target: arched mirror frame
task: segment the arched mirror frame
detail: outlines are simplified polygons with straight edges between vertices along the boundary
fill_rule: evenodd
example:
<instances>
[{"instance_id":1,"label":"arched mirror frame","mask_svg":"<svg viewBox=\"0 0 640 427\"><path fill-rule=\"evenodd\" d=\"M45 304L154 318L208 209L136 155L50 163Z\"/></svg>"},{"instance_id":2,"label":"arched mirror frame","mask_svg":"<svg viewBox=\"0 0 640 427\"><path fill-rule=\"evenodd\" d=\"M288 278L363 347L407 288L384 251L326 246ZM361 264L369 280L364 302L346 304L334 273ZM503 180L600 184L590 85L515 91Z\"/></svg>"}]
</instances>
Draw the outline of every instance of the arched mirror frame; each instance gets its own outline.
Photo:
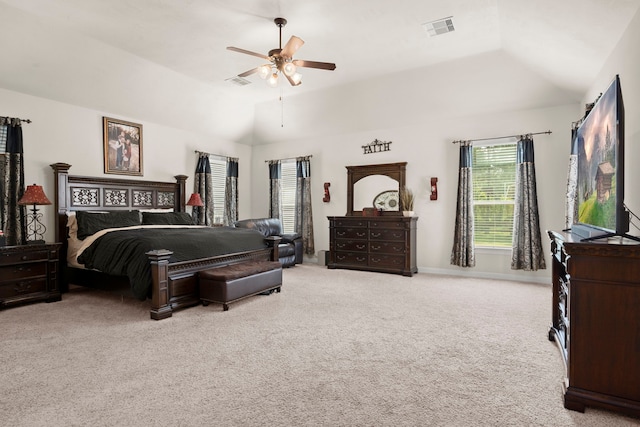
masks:
<instances>
[{"instance_id":1,"label":"arched mirror frame","mask_svg":"<svg viewBox=\"0 0 640 427\"><path fill-rule=\"evenodd\" d=\"M354 211L354 185L360 180L366 177L374 175L384 175L398 182L398 189L405 187L406 173L406 166L407 162L394 163L373 165L351 166L347 166L348 179L347 184L347 211L346 216L361 216L363 211ZM384 211L382 215L389 216L401 216L403 212L395 211Z\"/></svg>"}]
</instances>

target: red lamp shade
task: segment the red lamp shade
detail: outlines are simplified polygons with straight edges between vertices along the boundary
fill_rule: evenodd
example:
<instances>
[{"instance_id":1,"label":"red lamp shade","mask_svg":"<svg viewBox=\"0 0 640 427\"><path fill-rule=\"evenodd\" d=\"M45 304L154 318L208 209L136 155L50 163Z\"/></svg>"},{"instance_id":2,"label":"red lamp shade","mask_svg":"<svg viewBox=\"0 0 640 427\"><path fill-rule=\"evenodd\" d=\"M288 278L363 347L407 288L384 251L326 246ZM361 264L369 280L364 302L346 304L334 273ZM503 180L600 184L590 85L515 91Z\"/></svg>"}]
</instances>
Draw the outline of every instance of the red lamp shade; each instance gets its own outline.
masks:
<instances>
[{"instance_id":1,"label":"red lamp shade","mask_svg":"<svg viewBox=\"0 0 640 427\"><path fill-rule=\"evenodd\" d=\"M204 204L200 197L199 193L192 193L190 197L188 202L185 204L188 206L204 206Z\"/></svg>"},{"instance_id":2,"label":"red lamp shade","mask_svg":"<svg viewBox=\"0 0 640 427\"><path fill-rule=\"evenodd\" d=\"M35 185L28 185L26 190L22 197L18 202L19 205L51 205L51 203L44 193L42 186L34 184Z\"/></svg>"}]
</instances>

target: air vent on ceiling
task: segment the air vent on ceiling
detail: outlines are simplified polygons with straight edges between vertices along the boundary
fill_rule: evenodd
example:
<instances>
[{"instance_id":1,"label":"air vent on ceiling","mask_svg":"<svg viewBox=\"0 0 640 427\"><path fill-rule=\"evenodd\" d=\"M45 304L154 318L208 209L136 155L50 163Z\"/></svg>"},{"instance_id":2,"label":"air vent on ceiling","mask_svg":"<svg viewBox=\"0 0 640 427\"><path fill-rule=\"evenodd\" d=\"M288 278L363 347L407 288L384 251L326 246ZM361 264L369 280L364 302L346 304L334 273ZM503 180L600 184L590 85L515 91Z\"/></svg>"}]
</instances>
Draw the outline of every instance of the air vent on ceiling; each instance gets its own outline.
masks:
<instances>
[{"instance_id":1,"label":"air vent on ceiling","mask_svg":"<svg viewBox=\"0 0 640 427\"><path fill-rule=\"evenodd\" d=\"M422 25L430 36L432 37L454 31L455 29L452 20L452 16L444 18L422 24Z\"/></svg>"},{"instance_id":2,"label":"air vent on ceiling","mask_svg":"<svg viewBox=\"0 0 640 427\"><path fill-rule=\"evenodd\" d=\"M244 78L238 76L234 76L234 77L226 79L225 81L231 82L232 84L240 86L244 86L252 83L248 80Z\"/></svg>"}]
</instances>

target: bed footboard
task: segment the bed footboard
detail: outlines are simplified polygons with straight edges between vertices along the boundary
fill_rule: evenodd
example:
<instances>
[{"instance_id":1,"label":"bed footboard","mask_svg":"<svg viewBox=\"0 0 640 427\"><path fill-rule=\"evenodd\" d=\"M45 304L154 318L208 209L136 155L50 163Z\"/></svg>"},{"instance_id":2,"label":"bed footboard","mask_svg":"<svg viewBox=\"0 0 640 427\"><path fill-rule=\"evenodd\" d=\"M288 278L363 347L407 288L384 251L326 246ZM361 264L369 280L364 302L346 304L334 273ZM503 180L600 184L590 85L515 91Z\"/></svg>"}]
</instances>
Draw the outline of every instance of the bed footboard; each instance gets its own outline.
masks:
<instances>
[{"instance_id":1,"label":"bed footboard","mask_svg":"<svg viewBox=\"0 0 640 427\"><path fill-rule=\"evenodd\" d=\"M265 249L237 253L195 260L172 263L168 262L173 252L164 249L147 252L151 266L152 284L150 318L156 320L161 320L172 316L173 311L200 303L199 295L198 272L218 266L260 260L279 261L278 246L280 238L275 236L264 238L268 245Z\"/></svg>"}]
</instances>

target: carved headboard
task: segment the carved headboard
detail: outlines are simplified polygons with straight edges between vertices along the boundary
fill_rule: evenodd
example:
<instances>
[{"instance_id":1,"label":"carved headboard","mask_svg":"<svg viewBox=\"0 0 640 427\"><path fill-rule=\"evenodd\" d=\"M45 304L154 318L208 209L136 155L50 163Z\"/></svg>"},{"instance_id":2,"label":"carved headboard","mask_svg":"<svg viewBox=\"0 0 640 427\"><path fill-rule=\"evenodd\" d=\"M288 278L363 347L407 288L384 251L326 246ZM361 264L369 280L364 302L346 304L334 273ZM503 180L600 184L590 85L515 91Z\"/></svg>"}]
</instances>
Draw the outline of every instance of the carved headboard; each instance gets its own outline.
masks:
<instances>
[{"instance_id":1,"label":"carved headboard","mask_svg":"<svg viewBox=\"0 0 640 427\"><path fill-rule=\"evenodd\" d=\"M56 163L49 166L54 170L55 184L55 202L56 216L55 241L64 243L62 253L66 254L67 232L66 228L68 211L91 210L127 210L142 209L171 208L178 212L185 210L185 199L186 175L175 175L176 182L166 182L96 177L74 176L68 174L71 165L64 163Z\"/></svg>"}]
</instances>

